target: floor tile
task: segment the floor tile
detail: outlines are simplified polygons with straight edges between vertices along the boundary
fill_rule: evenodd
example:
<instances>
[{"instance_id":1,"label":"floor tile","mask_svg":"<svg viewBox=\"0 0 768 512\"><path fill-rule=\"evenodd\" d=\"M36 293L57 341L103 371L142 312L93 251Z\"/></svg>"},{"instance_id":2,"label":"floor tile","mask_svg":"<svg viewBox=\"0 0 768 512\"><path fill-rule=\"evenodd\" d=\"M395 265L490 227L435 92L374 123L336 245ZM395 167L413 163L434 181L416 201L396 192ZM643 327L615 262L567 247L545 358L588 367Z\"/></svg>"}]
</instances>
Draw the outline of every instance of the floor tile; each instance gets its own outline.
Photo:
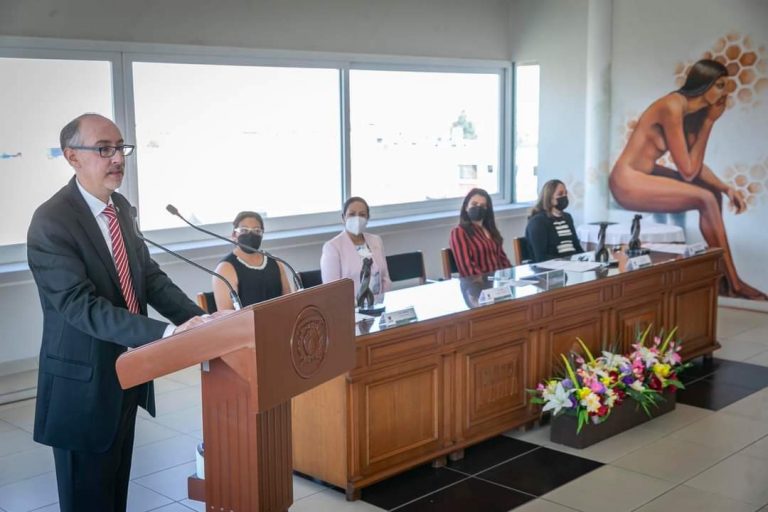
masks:
<instances>
[{"instance_id":1,"label":"floor tile","mask_svg":"<svg viewBox=\"0 0 768 512\"><path fill-rule=\"evenodd\" d=\"M583 449L578 449L555 443L548 443L546 447L604 463L609 463L629 453L654 442L667 435L655 429L651 426L651 422L640 425L624 432Z\"/></svg>"},{"instance_id":2,"label":"floor tile","mask_svg":"<svg viewBox=\"0 0 768 512\"><path fill-rule=\"evenodd\" d=\"M768 436L766 436L750 445L749 445L739 452L741 454L759 458L768 459Z\"/></svg>"},{"instance_id":3,"label":"floor tile","mask_svg":"<svg viewBox=\"0 0 768 512\"><path fill-rule=\"evenodd\" d=\"M684 384L701 379L715 372L720 366L729 362L728 360L717 358L709 358L699 357L689 361L690 366L680 373L680 379Z\"/></svg>"},{"instance_id":4,"label":"floor tile","mask_svg":"<svg viewBox=\"0 0 768 512\"><path fill-rule=\"evenodd\" d=\"M56 478L54 472L50 472L34 477L17 481L6 486L0 487L0 509L10 512L24 512L59 502L56 482Z\"/></svg>"},{"instance_id":5,"label":"floor tile","mask_svg":"<svg viewBox=\"0 0 768 512\"><path fill-rule=\"evenodd\" d=\"M293 497L294 501L304 498L313 494L327 490L327 487L311 480L297 475L293 475Z\"/></svg>"},{"instance_id":6,"label":"floor tile","mask_svg":"<svg viewBox=\"0 0 768 512\"><path fill-rule=\"evenodd\" d=\"M15 482L53 471L54 469L53 453L51 448L42 445L38 445L34 448L26 451L13 454L0 458L0 487Z\"/></svg>"},{"instance_id":7,"label":"floor tile","mask_svg":"<svg viewBox=\"0 0 768 512\"><path fill-rule=\"evenodd\" d=\"M686 485L697 489L715 493L732 499L747 502L758 506L762 506L768 503L768 459L747 456L740 453L732 456L687 482Z\"/></svg>"},{"instance_id":8,"label":"floor tile","mask_svg":"<svg viewBox=\"0 0 768 512\"><path fill-rule=\"evenodd\" d=\"M754 505L735 500L683 485L681 485L660 496L637 510L637 512L682 512L686 511L705 512L754 512Z\"/></svg>"},{"instance_id":9,"label":"floor tile","mask_svg":"<svg viewBox=\"0 0 768 512\"><path fill-rule=\"evenodd\" d=\"M373 512L385 510L360 500L351 502L347 501L345 495L339 491L331 490L325 490L325 491L313 494L305 498L295 501L288 511L293 512Z\"/></svg>"},{"instance_id":10,"label":"floor tile","mask_svg":"<svg viewBox=\"0 0 768 512\"><path fill-rule=\"evenodd\" d=\"M164 378L167 378L179 382L188 386L199 387L201 383L201 374L199 365L195 365L168 375Z\"/></svg>"},{"instance_id":11,"label":"floor tile","mask_svg":"<svg viewBox=\"0 0 768 512\"><path fill-rule=\"evenodd\" d=\"M721 447L735 452L749 445L768 434L768 423L740 416L718 413L683 428L671 434L672 437L704 445Z\"/></svg>"},{"instance_id":12,"label":"floor tile","mask_svg":"<svg viewBox=\"0 0 768 512\"><path fill-rule=\"evenodd\" d=\"M153 473L143 477L134 479L133 482L154 491L175 501L181 500L187 498L188 494L187 479L190 475L194 474L196 469L195 463L191 462Z\"/></svg>"},{"instance_id":13,"label":"floor tile","mask_svg":"<svg viewBox=\"0 0 768 512\"><path fill-rule=\"evenodd\" d=\"M718 315L717 334L718 338L729 338L737 335L743 332L768 324L767 315L763 313L738 309L722 307L718 309Z\"/></svg>"},{"instance_id":14,"label":"floor tile","mask_svg":"<svg viewBox=\"0 0 768 512\"><path fill-rule=\"evenodd\" d=\"M190 509L197 512L206 512L205 507L205 503L193 500L186 499L179 502Z\"/></svg>"},{"instance_id":15,"label":"floor tile","mask_svg":"<svg viewBox=\"0 0 768 512\"><path fill-rule=\"evenodd\" d=\"M18 427L7 422L0 420L0 433L9 431L17 429Z\"/></svg>"},{"instance_id":16,"label":"floor tile","mask_svg":"<svg viewBox=\"0 0 768 512\"><path fill-rule=\"evenodd\" d=\"M487 469L495 465L518 456L533 449L537 448L537 445L503 436L498 436L466 449L465 450L464 458L458 461L453 461L449 462L449 467L454 470L467 474L474 474Z\"/></svg>"},{"instance_id":17,"label":"floor tile","mask_svg":"<svg viewBox=\"0 0 768 512\"><path fill-rule=\"evenodd\" d=\"M198 440L183 435L135 448L131 472L131 479L137 478L194 461Z\"/></svg>"},{"instance_id":18,"label":"floor tile","mask_svg":"<svg viewBox=\"0 0 768 512\"><path fill-rule=\"evenodd\" d=\"M29 450L41 445L34 442L30 433L24 430L18 428L14 428L10 430L0 432L0 457Z\"/></svg>"},{"instance_id":19,"label":"floor tile","mask_svg":"<svg viewBox=\"0 0 768 512\"><path fill-rule=\"evenodd\" d=\"M730 339L721 341L722 348L713 353L718 358L736 361L744 361L750 358L758 355L768 350L768 344L746 340L734 340Z\"/></svg>"},{"instance_id":20,"label":"floor tile","mask_svg":"<svg viewBox=\"0 0 768 512\"><path fill-rule=\"evenodd\" d=\"M127 512L146 512L165 505L172 504L171 500L151 490L136 484L129 483Z\"/></svg>"},{"instance_id":21,"label":"floor tile","mask_svg":"<svg viewBox=\"0 0 768 512\"><path fill-rule=\"evenodd\" d=\"M41 508L35 509L30 512L60 512L59 504L55 503Z\"/></svg>"},{"instance_id":22,"label":"floor tile","mask_svg":"<svg viewBox=\"0 0 768 512\"><path fill-rule=\"evenodd\" d=\"M694 443L676 438L666 437L614 461L612 465L672 482L681 483L715 465L733 453L729 449L715 446Z\"/></svg>"},{"instance_id":23,"label":"floor tile","mask_svg":"<svg viewBox=\"0 0 768 512\"><path fill-rule=\"evenodd\" d=\"M745 360L747 363L759 365L768 367L768 350L766 350Z\"/></svg>"},{"instance_id":24,"label":"floor tile","mask_svg":"<svg viewBox=\"0 0 768 512\"><path fill-rule=\"evenodd\" d=\"M542 447L481 473L476 477L486 480L526 493L536 496L541 496L558 487L602 466L599 462Z\"/></svg>"},{"instance_id":25,"label":"floor tile","mask_svg":"<svg viewBox=\"0 0 768 512\"><path fill-rule=\"evenodd\" d=\"M461 512L472 511L495 512L506 512L533 499L533 497L475 478L469 478L435 493L396 509L397 512L425 512L429 511L440 512Z\"/></svg>"},{"instance_id":26,"label":"floor tile","mask_svg":"<svg viewBox=\"0 0 768 512\"><path fill-rule=\"evenodd\" d=\"M185 384L167 377L163 377L153 380L154 384L155 392L156 396L173 391L190 387Z\"/></svg>"},{"instance_id":27,"label":"floor tile","mask_svg":"<svg viewBox=\"0 0 768 512\"><path fill-rule=\"evenodd\" d=\"M745 341L761 343L768 345L768 325L763 323L732 336L727 337L728 341L740 342ZM768 314L763 314L767 318Z\"/></svg>"},{"instance_id":28,"label":"floor tile","mask_svg":"<svg viewBox=\"0 0 768 512\"><path fill-rule=\"evenodd\" d=\"M162 416L168 414L192 408L201 408L201 392L199 388L195 387L182 387L182 388L167 392L156 396L156 407L158 416Z\"/></svg>"},{"instance_id":29,"label":"floor tile","mask_svg":"<svg viewBox=\"0 0 768 512\"><path fill-rule=\"evenodd\" d=\"M758 365L742 362L736 362L732 361L722 365L711 375L707 379L712 381L716 384L722 383L757 389L761 389L768 386L768 368Z\"/></svg>"},{"instance_id":30,"label":"floor tile","mask_svg":"<svg viewBox=\"0 0 768 512\"><path fill-rule=\"evenodd\" d=\"M137 418L136 423L136 429L134 447L137 447L171 438L179 435L180 431L175 430L151 420Z\"/></svg>"},{"instance_id":31,"label":"floor tile","mask_svg":"<svg viewBox=\"0 0 768 512\"><path fill-rule=\"evenodd\" d=\"M684 404L678 402L674 410L670 412L655 418L644 424L645 427L664 434L669 434L673 432L713 414L714 412L707 409Z\"/></svg>"},{"instance_id":32,"label":"floor tile","mask_svg":"<svg viewBox=\"0 0 768 512\"><path fill-rule=\"evenodd\" d=\"M593 512L628 512L650 501L673 487L673 483L651 477L613 466L604 466L572 482L562 486L544 496L546 500L569 506L578 510Z\"/></svg>"},{"instance_id":33,"label":"floor tile","mask_svg":"<svg viewBox=\"0 0 768 512\"><path fill-rule=\"evenodd\" d=\"M720 410L720 412L731 415L735 415L757 420L768 422L768 388L752 394Z\"/></svg>"},{"instance_id":34,"label":"floor tile","mask_svg":"<svg viewBox=\"0 0 768 512\"><path fill-rule=\"evenodd\" d=\"M32 433L34 422L35 404L35 400L30 400L13 404L7 404L6 408L0 409L0 419L17 427Z\"/></svg>"},{"instance_id":35,"label":"floor tile","mask_svg":"<svg viewBox=\"0 0 768 512\"><path fill-rule=\"evenodd\" d=\"M172 503L172 504L160 507L161 508L152 509L152 512L190 512L191 509L179 503Z\"/></svg>"},{"instance_id":36,"label":"floor tile","mask_svg":"<svg viewBox=\"0 0 768 512\"><path fill-rule=\"evenodd\" d=\"M720 383L711 380L713 376L709 376L705 378L686 385L686 388L678 391L677 396L677 400L681 403L710 410L717 411L754 393L755 389L732 384Z\"/></svg>"},{"instance_id":37,"label":"floor tile","mask_svg":"<svg viewBox=\"0 0 768 512\"><path fill-rule=\"evenodd\" d=\"M188 434L202 429L202 406L196 406L179 411L162 414L151 420L156 423L176 431Z\"/></svg>"},{"instance_id":38,"label":"floor tile","mask_svg":"<svg viewBox=\"0 0 768 512\"><path fill-rule=\"evenodd\" d=\"M362 499L369 503L387 510L391 509L417 499L427 494L432 493L468 477L461 473L443 468L433 468L429 465L425 465L406 472L366 488L362 492Z\"/></svg>"},{"instance_id":39,"label":"floor tile","mask_svg":"<svg viewBox=\"0 0 768 512\"><path fill-rule=\"evenodd\" d=\"M574 509L552 502L545 500L541 498L537 498L522 505L514 509L514 512L580 512Z\"/></svg>"}]
</instances>

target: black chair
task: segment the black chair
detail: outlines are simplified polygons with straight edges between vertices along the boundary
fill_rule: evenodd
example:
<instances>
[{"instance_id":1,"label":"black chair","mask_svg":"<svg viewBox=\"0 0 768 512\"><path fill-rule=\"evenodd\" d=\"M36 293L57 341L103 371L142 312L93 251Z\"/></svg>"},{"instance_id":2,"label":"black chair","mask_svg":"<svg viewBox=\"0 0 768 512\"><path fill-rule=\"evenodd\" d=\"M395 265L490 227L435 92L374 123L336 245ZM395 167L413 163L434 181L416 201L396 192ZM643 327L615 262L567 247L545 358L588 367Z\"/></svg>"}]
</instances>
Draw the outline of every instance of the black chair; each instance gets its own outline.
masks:
<instances>
[{"instance_id":1,"label":"black chair","mask_svg":"<svg viewBox=\"0 0 768 512\"><path fill-rule=\"evenodd\" d=\"M458 268L453 254L452 249L448 248L441 249L441 254L443 274L443 279L447 280L452 278L452 274L458 273Z\"/></svg>"},{"instance_id":2,"label":"black chair","mask_svg":"<svg viewBox=\"0 0 768 512\"><path fill-rule=\"evenodd\" d=\"M418 279L420 284L425 284L427 280L423 255L422 251L415 251L413 252L403 253L385 256L390 278L392 282L402 281L412 279Z\"/></svg>"},{"instance_id":3,"label":"black chair","mask_svg":"<svg viewBox=\"0 0 768 512\"><path fill-rule=\"evenodd\" d=\"M213 292L199 292L197 295L197 302L200 308L209 314L216 312L217 308Z\"/></svg>"},{"instance_id":4,"label":"black chair","mask_svg":"<svg viewBox=\"0 0 768 512\"><path fill-rule=\"evenodd\" d=\"M297 272L301 280L304 289L309 288L322 284L321 270L313 270Z\"/></svg>"},{"instance_id":5,"label":"black chair","mask_svg":"<svg viewBox=\"0 0 768 512\"><path fill-rule=\"evenodd\" d=\"M526 237L516 237L513 239L514 257L514 266L531 263L533 259L532 256L532 252Z\"/></svg>"}]
</instances>

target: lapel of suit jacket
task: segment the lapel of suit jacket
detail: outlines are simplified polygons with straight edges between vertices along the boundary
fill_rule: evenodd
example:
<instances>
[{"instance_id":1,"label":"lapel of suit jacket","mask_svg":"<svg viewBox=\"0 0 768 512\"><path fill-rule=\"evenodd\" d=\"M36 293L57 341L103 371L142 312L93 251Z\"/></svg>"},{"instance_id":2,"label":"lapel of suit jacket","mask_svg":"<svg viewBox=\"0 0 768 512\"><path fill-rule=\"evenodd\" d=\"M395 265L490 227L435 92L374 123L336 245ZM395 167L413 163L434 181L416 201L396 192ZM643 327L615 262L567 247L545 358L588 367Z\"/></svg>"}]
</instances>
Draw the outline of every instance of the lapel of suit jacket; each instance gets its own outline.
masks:
<instances>
[{"instance_id":1,"label":"lapel of suit jacket","mask_svg":"<svg viewBox=\"0 0 768 512\"><path fill-rule=\"evenodd\" d=\"M74 176L69 183L69 198L79 223L107 269L115 287L119 290L121 290L119 279L115 265L103 235L92 213L77 187Z\"/></svg>"},{"instance_id":2,"label":"lapel of suit jacket","mask_svg":"<svg viewBox=\"0 0 768 512\"><path fill-rule=\"evenodd\" d=\"M118 193L114 193L112 198L117 210L117 216L127 253L134 289L139 303L142 307L146 302L143 274L143 269L138 258L139 250L138 244L143 243L134 235L133 220L130 214L131 207L127 200Z\"/></svg>"}]
</instances>

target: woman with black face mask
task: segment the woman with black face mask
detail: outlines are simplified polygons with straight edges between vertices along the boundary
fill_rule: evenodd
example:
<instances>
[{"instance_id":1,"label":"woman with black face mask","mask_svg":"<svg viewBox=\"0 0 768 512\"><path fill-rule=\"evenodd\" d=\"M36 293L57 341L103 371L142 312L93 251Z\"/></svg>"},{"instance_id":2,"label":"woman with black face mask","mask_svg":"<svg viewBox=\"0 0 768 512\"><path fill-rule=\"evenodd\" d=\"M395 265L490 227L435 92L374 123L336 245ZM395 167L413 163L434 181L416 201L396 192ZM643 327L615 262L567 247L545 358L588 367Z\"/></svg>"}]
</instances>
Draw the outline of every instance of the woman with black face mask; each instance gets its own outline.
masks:
<instances>
[{"instance_id":1,"label":"woman with black face mask","mask_svg":"<svg viewBox=\"0 0 768 512\"><path fill-rule=\"evenodd\" d=\"M484 189L474 188L466 196L461 207L459 223L450 233L450 245L461 277L487 273L512 266L503 248L503 239L496 226L491 197Z\"/></svg>"},{"instance_id":2,"label":"woman with black face mask","mask_svg":"<svg viewBox=\"0 0 768 512\"><path fill-rule=\"evenodd\" d=\"M531 251L533 263L583 252L582 246L578 240L571 215L564 211L568 206L568 197L566 188L563 182L557 179L546 182L542 188L537 202L531 212L526 229L526 237Z\"/></svg>"},{"instance_id":3,"label":"woman with black face mask","mask_svg":"<svg viewBox=\"0 0 768 512\"><path fill-rule=\"evenodd\" d=\"M243 307L289 293L291 289L285 269L282 264L257 251L261 246L264 230L263 218L257 212L245 211L238 214L233 223L232 239L240 244L218 264L216 271L228 280L237 291ZM234 309L227 286L220 280L213 277L212 283L217 310Z\"/></svg>"}]
</instances>

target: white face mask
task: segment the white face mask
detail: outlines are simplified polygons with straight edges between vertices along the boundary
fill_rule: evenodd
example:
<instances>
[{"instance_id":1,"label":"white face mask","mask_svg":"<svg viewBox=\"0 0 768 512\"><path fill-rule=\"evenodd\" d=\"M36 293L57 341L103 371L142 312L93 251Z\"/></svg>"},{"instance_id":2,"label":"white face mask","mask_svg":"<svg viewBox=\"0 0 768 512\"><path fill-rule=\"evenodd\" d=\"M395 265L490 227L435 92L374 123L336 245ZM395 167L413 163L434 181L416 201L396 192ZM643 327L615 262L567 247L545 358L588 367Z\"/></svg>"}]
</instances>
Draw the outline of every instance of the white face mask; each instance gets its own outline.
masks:
<instances>
[{"instance_id":1,"label":"white face mask","mask_svg":"<svg viewBox=\"0 0 768 512\"><path fill-rule=\"evenodd\" d=\"M352 234L357 236L363 233L367 225L367 218L359 216L352 216L346 218L345 223L345 229Z\"/></svg>"}]
</instances>

